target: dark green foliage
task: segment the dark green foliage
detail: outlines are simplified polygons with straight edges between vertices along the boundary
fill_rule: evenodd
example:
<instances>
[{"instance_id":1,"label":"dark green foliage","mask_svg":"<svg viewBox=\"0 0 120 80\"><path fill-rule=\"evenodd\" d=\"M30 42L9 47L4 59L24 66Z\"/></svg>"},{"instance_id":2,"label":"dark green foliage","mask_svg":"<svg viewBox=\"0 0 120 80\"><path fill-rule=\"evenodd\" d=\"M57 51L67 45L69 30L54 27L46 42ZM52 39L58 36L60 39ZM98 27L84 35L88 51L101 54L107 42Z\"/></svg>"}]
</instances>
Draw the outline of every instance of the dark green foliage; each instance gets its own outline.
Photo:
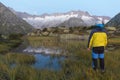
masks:
<instances>
[{"instance_id":1,"label":"dark green foliage","mask_svg":"<svg viewBox=\"0 0 120 80\"><path fill-rule=\"evenodd\" d=\"M47 28L45 28L42 30L43 32L47 31Z\"/></svg>"},{"instance_id":2,"label":"dark green foliage","mask_svg":"<svg viewBox=\"0 0 120 80\"><path fill-rule=\"evenodd\" d=\"M82 30L87 30L87 27L83 27Z\"/></svg>"},{"instance_id":3,"label":"dark green foliage","mask_svg":"<svg viewBox=\"0 0 120 80\"><path fill-rule=\"evenodd\" d=\"M2 38L0 42L0 54L5 53L13 49L14 48L18 47L22 42L22 38L21 40L22 35L20 34L11 34L6 36L7 38L6 39Z\"/></svg>"},{"instance_id":4,"label":"dark green foliage","mask_svg":"<svg viewBox=\"0 0 120 80\"><path fill-rule=\"evenodd\" d=\"M73 27L69 27L70 33L73 33Z\"/></svg>"},{"instance_id":5,"label":"dark green foliage","mask_svg":"<svg viewBox=\"0 0 120 80\"><path fill-rule=\"evenodd\" d=\"M12 40L15 39L19 39L24 35L22 34L10 34L8 37L8 39Z\"/></svg>"},{"instance_id":6,"label":"dark green foliage","mask_svg":"<svg viewBox=\"0 0 120 80\"><path fill-rule=\"evenodd\" d=\"M89 30L93 29L97 26L94 25L93 26L86 28Z\"/></svg>"},{"instance_id":7,"label":"dark green foliage","mask_svg":"<svg viewBox=\"0 0 120 80\"><path fill-rule=\"evenodd\" d=\"M2 39L2 34L0 34L0 39Z\"/></svg>"}]
</instances>

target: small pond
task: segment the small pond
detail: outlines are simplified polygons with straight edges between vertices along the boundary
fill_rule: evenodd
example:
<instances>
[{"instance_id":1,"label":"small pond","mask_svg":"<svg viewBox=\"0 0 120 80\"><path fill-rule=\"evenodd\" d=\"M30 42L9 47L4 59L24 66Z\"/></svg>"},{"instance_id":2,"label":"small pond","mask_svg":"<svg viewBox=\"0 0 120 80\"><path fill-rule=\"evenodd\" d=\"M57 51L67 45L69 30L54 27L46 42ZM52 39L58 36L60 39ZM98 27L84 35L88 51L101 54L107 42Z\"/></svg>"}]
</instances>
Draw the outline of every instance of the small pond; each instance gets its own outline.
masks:
<instances>
[{"instance_id":1,"label":"small pond","mask_svg":"<svg viewBox=\"0 0 120 80\"><path fill-rule=\"evenodd\" d=\"M37 69L45 69L56 70L60 70L61 68L61 64L60 64L62 60L63 62L64 58L65 57L53 57L49 55L37 54L34 55L36 59L35 65L34 63L32 66Z\"/></svg>"},{"instance_id":2,"label":"small pond","mask_svg":"<svg viewBox=\"0 0 120 80\"><path fill-rule=\"evenodd\" d=\"M28 48L27 46L27 48L23 50L23 52L33 54L34 55L36 60L35 64L31 65L35 68L38 69L43 69L56 70L60 70L62 65L61 64L62 61L64 61L65 57L60 55L61 54L65 54L65 51L61 50L63 49L53 48L55 49L49 48L40 47L38 48L34 48L29 46Z\"/></svg>"}]
</instances>

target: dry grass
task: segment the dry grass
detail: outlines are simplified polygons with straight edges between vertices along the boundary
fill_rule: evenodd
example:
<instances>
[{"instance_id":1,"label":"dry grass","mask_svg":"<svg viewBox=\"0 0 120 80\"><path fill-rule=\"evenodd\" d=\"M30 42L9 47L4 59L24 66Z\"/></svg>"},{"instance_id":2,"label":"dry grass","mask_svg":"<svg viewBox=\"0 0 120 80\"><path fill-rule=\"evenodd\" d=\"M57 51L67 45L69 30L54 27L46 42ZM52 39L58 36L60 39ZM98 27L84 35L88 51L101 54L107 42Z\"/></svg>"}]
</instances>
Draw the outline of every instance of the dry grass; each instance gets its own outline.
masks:
<instances>
[{"instance_id":1,"label":"dry grass","mask_svg":"<svg viewBox=\"0 0 120 80\"><path fill-rule=\"evenodd\" d=\"M27 65L20 65L22 64L27 64L29 60L29 59L25 58L29 55L17 54L6 54L5 56L1 55L0 58L0 71L1 71L0 75L0 79L3 80L120 80L120 75L119 77L120 71L120 62L119 64L120 58L120 53L119 55L120 49L115 50L113 51L109 51L105 52L105 65L106 71L103 75L100 70L96 71L96 72L92 70L91 63L92 62L91 57L91 52L86 50L87 41L75 40L76 41L72 40L64 41L65 40L61 41L60 42L59 46L67 50L68 52L67 56L69 56L64 60L66 61L61 62L62 66L62 69L58 71L44 70L37 70ZM36 46L46 46L48 45L52 46L50 47L56 46L54 42L53 40L57 39L53 37L29 37L28 39L31 45L32 43L32 45L36 44ZM11 63L11 61L15 62L19 62L20 64L11 69L9 65L7 65ZM118 41L120 41L120 38L115 38L117 39L112 39L111 38L110 43ZM46 41L46 44L42 44L45 43ZM55 45L50 45L51 44L53 44ZM23 59L24 61L20 60ZM32 60L31 57L30 60ZM35 43L36 42L38 43Z\"/></svg>"}]
</instances>

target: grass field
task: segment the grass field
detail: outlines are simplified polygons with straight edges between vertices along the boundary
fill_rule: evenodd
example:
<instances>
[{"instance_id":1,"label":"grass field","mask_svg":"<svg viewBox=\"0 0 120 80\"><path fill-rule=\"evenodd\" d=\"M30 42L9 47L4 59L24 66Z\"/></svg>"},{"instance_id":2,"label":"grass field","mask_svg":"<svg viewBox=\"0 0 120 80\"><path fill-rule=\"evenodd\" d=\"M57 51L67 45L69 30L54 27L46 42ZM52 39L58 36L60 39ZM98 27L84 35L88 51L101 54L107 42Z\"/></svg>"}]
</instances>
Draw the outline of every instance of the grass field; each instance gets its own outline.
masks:
<instances>
[{"instance_id":1,"label":"grass field","mask_svg":"<svg viewBox=\"0 0 120 80\"><path fill-rule=\"evenodd\" d=\"M0 55L0 80L119 80L120 78L119 73L120 75L120 62L119 64L120 58L120 53L119 55L120 49L117 49L112 51L106 50L105 55L105 65L106 71L103 75L99 70L96 72L92 70L91 63L92 62L91 57L91 52L86 50L87 40L57 40L60 38L54 37L28 37L28 42L29 40L30 45L37 47L41 46L52 47L56 47L54 46L60 47L68 51L66 59L62 62L61 61L62 67L62 69L58 71L48 70L37 70L28 65L28 64L32 64L34 62L34 58L31 56L23 54L9 53L4 55ZM113 43L116 44L120 43L120 38L112 38L109 40L109 44ZM10 65L12 63L17 63L18 65L14 67L11 68Z\"/></svg>"},{"instance_id":2,"label":"grass field","mask_svg":"<svg viewBox=\"0 0 120 80\"><path fill-rule=\"evenodd\" d=\"M87 42L85 39L84 41L80 40L70 40L64 41L66 40L59 40L61 41L56 43L59 43L59 47L61 47L67 50L69 53L67 54L68 58L64 61L62 65L63 65L63 69L62 72L64 73L60 74L63 76L62 74L64 74L64 79L62 80L115 80L120 79L120 76L118 74L120 73L119 70L120 63L119 62L120 57L118 56L120 55L119 52L120 50L119 49L111 51L107 50L106 51L108 52L105 52L105 65L106 71L103 75L98 69L98 72L94 72L91 67L91 52L87 51L86 48ZM108 41L109 46L111 44L116 44L116 45L120 43L120 38L110 38ZM49 42L46 42L46 44L49 44ZM53 42L54 43L53 39L51 42ZM43 46L47 46L45 45L43 44ZM60 78L61 77L57 78L60 79ZM62 38L64 38L63 36ZM35 39L34 37L33 39ZM51 38L47 38L49 39ZM48 41L50 40L46 40Z\"/></svg>"}]
</instances>

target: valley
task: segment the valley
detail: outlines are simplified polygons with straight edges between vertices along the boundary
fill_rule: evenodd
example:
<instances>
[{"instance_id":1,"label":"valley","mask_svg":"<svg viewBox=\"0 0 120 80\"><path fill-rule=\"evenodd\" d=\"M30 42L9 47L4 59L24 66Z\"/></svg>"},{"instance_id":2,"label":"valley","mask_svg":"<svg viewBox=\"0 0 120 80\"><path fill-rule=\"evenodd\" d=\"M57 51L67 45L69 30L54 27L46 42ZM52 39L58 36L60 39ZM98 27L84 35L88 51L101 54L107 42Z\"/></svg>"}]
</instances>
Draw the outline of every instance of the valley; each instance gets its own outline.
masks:
<instances>
[{"instance_id":1,"label":"valley","mask_svg":"<svg viewBox=\"0 0 120 80\"><path fill-rule=\"evenodd\" d=\"M91 15L86 11L71 11L64 13L42 14L44 15L32 15L25 12L18 12L12 9L7 7L1 3L0 4L0 80L119 80L120 78L119 73L120 75L120 62L119 64L120 57L120 53L119 55L120 49L120 14L118 13L115 17L111 18L107 16L101 16ZM97 71L94 71L91 66L92 59L91 58L91 51L87 50L88 37L89 37L91 31L97 26L94 25L99 23L104 23L105 27L107 31L108 39L108 44L106 48L105 49L105 68L106 70L104 74L98 69Z\"/></svg>"}]
</instances>

